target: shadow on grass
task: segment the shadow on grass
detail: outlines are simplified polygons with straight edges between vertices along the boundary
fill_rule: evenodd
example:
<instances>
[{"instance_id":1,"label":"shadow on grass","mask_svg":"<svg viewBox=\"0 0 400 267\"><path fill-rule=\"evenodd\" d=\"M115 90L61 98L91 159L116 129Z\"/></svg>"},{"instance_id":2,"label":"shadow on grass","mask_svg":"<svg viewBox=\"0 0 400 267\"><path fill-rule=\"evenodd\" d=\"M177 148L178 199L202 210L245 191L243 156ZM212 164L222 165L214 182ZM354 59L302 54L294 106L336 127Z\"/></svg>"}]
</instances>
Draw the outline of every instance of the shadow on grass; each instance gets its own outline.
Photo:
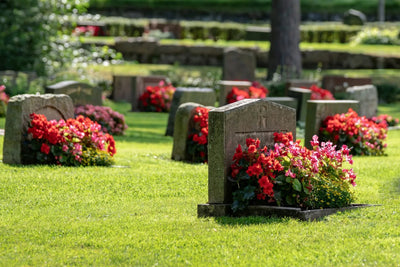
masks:
<instances>
[{"instance_id":1,"label":"shadow on grass","mask_svg":"<svg viewBox=\"0 0 400 267\"><path fill-rule=\"evenodd\" d=\"M123 136L116 136L113 138L117 141L122 141L140 143L151 143L164 144L169 143L172 141L172 137L161 135L161 134L148 131L142 131L138 132L130 132Z\"/></svg>"},{"instance_id":2,"label":"shadow on grass","mask_svg":"<svg viewBox=\"0 0 400 267\"><path fill-rule=\"evenodd\" d=\"M249 225L268 224L283 223L287 223L293 218L283 217L279 217L273 216L267 217L259 216L237 217L229 217L225 216L223 217L216 217L215 220L218 223L222 225L236 226L241 225Z\"/></svg>"}]
</instances>

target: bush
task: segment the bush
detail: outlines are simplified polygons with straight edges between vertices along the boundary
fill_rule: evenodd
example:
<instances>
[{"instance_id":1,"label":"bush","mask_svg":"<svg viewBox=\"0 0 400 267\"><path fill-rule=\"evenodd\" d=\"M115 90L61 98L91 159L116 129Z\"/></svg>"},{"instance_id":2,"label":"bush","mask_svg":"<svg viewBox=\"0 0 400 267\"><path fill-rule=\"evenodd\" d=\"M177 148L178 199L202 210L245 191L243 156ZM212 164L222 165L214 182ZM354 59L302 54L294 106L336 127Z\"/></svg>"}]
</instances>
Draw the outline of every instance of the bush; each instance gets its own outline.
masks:
<instances>
[{"instance_id":1,"label":"bush","mask_svg":"<svg viewBox=\"0 0 400 267\"><path fill-rule=\"evenodd\" d=\"M208 119L209 109L205 107L197 107L194 111L193 115L190 119L189 125L189 130L187 144L186 148L187 154L187 159L192 162L201 162L203 163L208 162Z\"/></svg>"},{"instance_id":2,"label":"bush","mask_svg":"<svg viewBox=\"0 0 400 267\"><path fill-rule=\"evenodd\" d=\"M7 88L3 85L0 85L0 117L5 117L7 108L8 100L9 100L9 96L5 93L5 88Z\"/></svg>"},{"instance_id":3,"label":"bush","mask_svg":"<svg viewBox=\"0 0 400 267\"><path fill-rule=\"evenodd\" d=\"M376 85L378 93L379 99L384 102L387 103L393 103L397 101L400 101L400 87L396 85L392 84L385 83L383 84L378 84Z\"/></svg>"},{"instance_id":4,"label":"bush","mask_svg":"<svg viewBox=\"0 0 400 267\"><path fill-rule=\"evenodd\" d=\"M127 124L125 123L125 119L123 115L113 110L109 107L98 106L88 105L80 106L75 107L75 116L81 115L87 117L101 125L101 130L106 133L113 135L123 135L125 130L128 128Z\"/></svg>"},{"instance_id":5,"label":"bush","mask_svg":"<svg viewBox=\"0 0 400 267\"><path fill-rule=\"evenodd\" d=\"M173 95L175 91L175 87L170 84L164 82L160 82L159 86L148 86L143 94L139 98L139 108L144 111L155 112L168 112L171 106L172 100Z\"/></svg>"},{"instance_id":6,"label":"bush","mask_svg":"<svg viewBox=\"0 0 400 267\"><path fill-rule=\"evenodd\" d=\"M395 28L387 28L383 29L377 28L378 27L372 28L366 27L359 31L357 35L352 40L353 44L359 44L382 45L400 45L399 34L399 30Z\"/></svg>"}]
</instances>

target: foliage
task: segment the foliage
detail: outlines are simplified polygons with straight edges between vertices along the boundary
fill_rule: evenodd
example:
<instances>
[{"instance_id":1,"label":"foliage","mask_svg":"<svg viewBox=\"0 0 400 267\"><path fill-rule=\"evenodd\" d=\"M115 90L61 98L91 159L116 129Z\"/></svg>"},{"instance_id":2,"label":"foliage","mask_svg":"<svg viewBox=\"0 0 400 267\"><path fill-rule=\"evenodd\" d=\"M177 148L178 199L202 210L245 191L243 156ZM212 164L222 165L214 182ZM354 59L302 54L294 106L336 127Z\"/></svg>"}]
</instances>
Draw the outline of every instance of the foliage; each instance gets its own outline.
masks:
<instances>
[{"instance_id":1,"label":"foliage","mask_svg":"<svg viewBox=\"0 0 400 267\"><path fill-rule=\"evenodd\" d=\"M400 100L400 88L397 84L381 83L383 84L378 84L376 85L378 93L379 99L384 102L389 103L393 103Z\"/></svg>"},{"instance_id":2,"label":"foliage","mask_svg":"<svg viewBox=\"0 0 400 267\"><path fill-rule=\"evenodd\" d=\"M357 33L357 35L353 37L352 43L355 45L361 44L378 45L400 45L399 33L400 33L399 29L393 28L386 28L382 29L377 27L372 28L368 27L366 27Z\"/></svg>"},{"instance_id":3,"label":"foliage","mask_svg":"<svg viewBox=\"0 0 400 267\"><path fill-rule=\"evenodd\" d=\"M101 125L101 129L104 133L108 133L112 135L123 135L125 130L128 128L127 124L125 123L125 119L123 115L113 110L109 107L98 106L88 105L80 106L75 107L75 116L81 115L89 118L93 121Z\"/></svg>"},{"instance_id":4,"label":"foliage","mask_svg":"<svg viewBox=\"0 0 400 267\"><path fill-rule=\"evenodd\" d=\"M227 94L226 101L228 103L232 103L248 98L263 98L267 97L268 93L268 89L261 84L257 82L252 82L252 84L249 89L248 91L239 89L236 87L232 87L232 90Z\"/></svg>"},{"instance_id":5,"label":"foliage","mask_svg":"<svg viewBox=\"0 0 400 267\"><path fill-rule=\"evenodd\" d=\"M190 119L188 137L186 149L188 155L188 159L192 162L204 162L204 163L208 162L208 117L209 109L205 107L199 107L196 107Z\"/></svg>"},{"instance_id":6,"label":"foliage","mask_svg":"<svg viewBox=\"0 0 400 267\"><path fill-rule=\"evenodd\" d=\"M399 123L399 119L386 114L382 114L375 117L370 118L370 120L377 124L381 125L383 123L387 123L385 124L389 127L397 126Z\"/></svg>"},{"instance_id":7,"label":"foliage","mask_svg":"<svg viewBox=\"0 0 400 267\"><path fill-rule=\"evenodd\" d=\"M6 115L6 111L9 98L9 97L5 92L5 88L7 88L3 85L0 85L0 117L4 117Z\"/></svg>"},{"instance_id":8,"label":"foliage","mask_svg":"<svg viewBox=\"0 0 400 267\"><path fill-rule=\"evenodd\" d=\"M157 86L147 86L146 90L139 98L139 106L143 111L158 112L168 112L171 106L172 98L176 88L172 86L172 84L163 81Z\"/></svg>"},{"instance_id":9,"label":"foliage","mask_svg":"<svg viewBox=\"0 0 400 267\"><path fill-rule=\"evenodd\" d=\"M337 114L328 117L324 119L319 130L319 135L322 140L329 140L339 147L346 146L350 148L353 155L385 155L385 151L387 144L384 142L387 136L387 126L386 122L382 122L376 123L363 116L361 118L354 110L349 109L347 113Z\"/></svg>"},{"instance_id":10,"label":"foliage","mask_svg":"<svg viewBox=\"0 0 400 267\"><path fill-rule=\"evenodd\" d=\"M60 120L58 122L54 120L48 121L44 115L38 114L31 114L31 120L27 135L27 141L24 145L24 149L23 154L25 163L55 164L69 166L85 166L102 165L107 166L113 164L113 157L116 152L115 141L111 135L103 133L99 124L79 115L76 119Z\"/></svg>"},{"instance_id":11,"label":"foliage","mask_svg":"<svg viewBox=\"0 0 400 267\"><path fill-rule=\"evenodd\" d=\"M239 144L236 150L231 167L230 178L237 186L233 193L233 201L232 208L234 212L243 210L250 204L267 204L275 203L280 206L293 206L305 209L339 207L344 207L350 205L354 198L350 185L354 186L356 177L352 169L347 169L343 167L344 162L353 163L348 147L344 146L339 150L330 142L323 143L319 146L318 136L314 136L312 142L313 150L309 150L299 144L300 140L293 142L292 133L274 133L275 145L274 150L269 150L265 147L260 150L260 141L248 138L246 142L247 148L243 151Z\"/></svg>"}]
</instances>

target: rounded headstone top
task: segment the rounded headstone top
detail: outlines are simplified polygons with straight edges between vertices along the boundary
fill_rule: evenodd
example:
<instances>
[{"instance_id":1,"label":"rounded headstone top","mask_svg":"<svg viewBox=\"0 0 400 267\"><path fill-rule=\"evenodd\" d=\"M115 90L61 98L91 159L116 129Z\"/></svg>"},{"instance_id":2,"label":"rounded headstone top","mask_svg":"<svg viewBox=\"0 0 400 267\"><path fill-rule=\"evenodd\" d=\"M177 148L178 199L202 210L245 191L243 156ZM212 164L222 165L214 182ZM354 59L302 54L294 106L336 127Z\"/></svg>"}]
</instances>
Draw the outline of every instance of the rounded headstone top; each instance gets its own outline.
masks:
<instances>
[{"instance_id":1,"label":"rounded headstone top","mask_svg":"<svg viewBox=\"0 0 400 267\"><path fill-rule=\"evenodd\" d=\"M70 97L64 94L20 94L22 95L17 95L10 98L9 101L10 102L19 102L24 101L27 99L39 99L37 98L46 99L50 99L65 98L65 97L69 98Z\"/></svg>"}]
</instances>

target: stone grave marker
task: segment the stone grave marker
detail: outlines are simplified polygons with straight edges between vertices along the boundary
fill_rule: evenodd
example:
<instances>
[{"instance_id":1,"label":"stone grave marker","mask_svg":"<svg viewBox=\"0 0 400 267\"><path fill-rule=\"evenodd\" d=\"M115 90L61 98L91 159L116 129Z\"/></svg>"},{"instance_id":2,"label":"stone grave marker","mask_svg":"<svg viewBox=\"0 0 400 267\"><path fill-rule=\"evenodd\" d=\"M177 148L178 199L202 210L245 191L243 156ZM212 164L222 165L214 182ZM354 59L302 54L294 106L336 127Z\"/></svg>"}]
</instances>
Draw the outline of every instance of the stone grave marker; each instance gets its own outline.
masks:
<instances>
[{"instance_id":1,"label":"stone grave marker","mask_svg":"<svg viewBox=\"0 0 400 267\"><path fill-rule=\"evenodd\" d=\"M318 81L312 80L311 80L292 79L286 82L286 88L285 86L286 91L286 95L290 96L289 95L289 92L290 88L309 88L314 85L318 85Z\"/></svg>"},{"instance_id":2,"label":"stone grave marker","mask_svg":"<svg viewBox=\"0 0 400 267\"><path fill-rule=\"evenodd\" d=\"M231 183L227 180L232 159L238 144L245 148L247 138L260 139L261 147L266 146L273 149L274 141L273 132L292 132L295 140L296 128L296 118L295 109L288 107L263 99L245 99L234 103L214 109L209 112L208 161L208 204L198 204L198 216L225 216L232 213L230 206L232 202L232 194Z\"/></svg>"},{"instance_id":3,"label":"stone grave marker","mask_svg":"<svg viewBox=\"0 0 400 267\"><path fill-rule=\"evenodd\" d=\"M188 88L178 87L175 92L173 96L171 107L169 114L168 123L165 135L168 136L173 136L174 134L175 115L177 111L179 106L184 103L191 102L197 103L201 105L208 106L215 106L216 98L214 90L209 88L198 88L190 87Z\"/></svg>"},{"instance_id":4,"label":"stone grave marker","mask_svg":"<svg viewBox=\"0 0 400 267\"><path fill-rule=\"evenodd\" d=\"M132 103L132 111L138 111L138 100L140 96L144 93L147 86L157 86L161 82L166 80L166 76L129 76L113 75L113 89L112 93L111 98L116 101L126 101Z\"/></svg>"},{"instance_id":5,"label":"stone grave marker","mask_svg":"<svg viewBox=\"0 0 400 267\"><path fill-rule=\"evenodd\" d=\"M63 81L53 85L47 86L44 91L48 94L65 94L71 97L72 101L75 106L80 105L84 105L89 104L98 106L102 106L102 89L94 87L85 83L74 81Z\"/></svg>"},{"instance_id":6,"label":"stone grave marker","mask_svg":"<svg viewBox=\"0 0 400 267\"><path fill-rule=\"evenodd\" d=\"M3 162L7 164L23 164L22 145L25 140L25 136L29 127L30 118L30 114L34 113L45 115L48 120L56 120L74 118L74 108L72 100L69 96L61 94L56 94L32 95L25 94L11 97L8 104L8 109L6 118L5 131L3 150Z\"/></svg>"},{"instance_id":7,"label":"stone grave marker","mask_svg":"<svg viewBox=\"0 0 400 267\"><path fill-rule=\"evenodd\" d=\"M175 120L173 138L173 147L171 159L178 161L187 160L186 148L190 125L190 118L193 116L195 108L204 106L197 103L189 102L188 103L184 103L180 105L177 111L175 116ZM206 107L211 109L215 107L213 107Z\"/></svg>"},{"instance_id":8,"label":"stone grave marker","mask_svg":"<svg viewBox=\"0 0 400 267\"><path fill-rule=\"evenodd\" d=\"M297 100L296 119L298 123L301 127L305 126L306 117L307 105L307 101L311 99L311 90L307 89L292 87L288 89L288 96L298 99Z\"/></svg>"},{"instance_id":9,"label":"stone grave marker","mask_svg":"<svg viewBox=\"0 0 400 267\"><path fill-rule=\"evenodd\" d=\"M297 110L297 100L295 98L291 97L267 97L266 100L276 103L293 108L293 109Z\"/></svg>"},{"instance_id":10,"label":"stone grave marker","mask_svg":"<svg viewBox=\"0 0 400 267\"><path fill-rule=\"evenodd\" d=\"M346 77L342 75L324 75L322 81L322 88L323 88L330 91L330 92L334 94L340 92L345 92L346 88L354 86L356 86L372 84L372 82L371 78L365 77L356 78Z\"/></svg>"},{"instance_id":11,"label":"stone grave marker","mask_svg":"<svg viewBox=\"0 0 400 267\"><path fill-rule=\"evenodd\" d=\"M219 101L219 106L222 106L227 104L226 98L227 96L231 91L233 87L235 87L241 90L244 90L249 91L250 86L251 88L252 83L248 81L231 81L223 80L218 83L220 88Z\"/></svg>"},{"instance_id":12,"label":"stone grave marker","mask_svg":"<svg viewBox=\"0 0 400 267\"><path fill-rule=\"evenodd\" d=\"M373 117L377 115L378 103L378 95L377 88L372 84L370 85L358 86L350 87L346 89L347 99L359 101L359 109L358 116L364 116L368 118Z\"/></svg>"},{"instance_id":13,"label":"stone grave marker","mask_svg":"<svg viewBox=\"0 0 400 267\"><path fill-rule=\"evenodd\" d=\"M244 81L254 81L255 77L256 59L254 53L250 51L245 51L238 48L227 48L224 50L223 63L223 80Z\"/></svg>"},{"instance_id":14,"label":"stone grave marker","mask_svg":"<svg viewBox=\"0 0 400 267\"><path fill-rule=\"evenodd\" d=\"M309 100L307 103L307 110L305 132L305 136L304 143L306 148L312 149L310 142L312 139L313 135L318 135L319 129L323 120L328 116L332 116L336 114L342 113L346 113L350 107L357 112L359 111L359 102L352 100Z\"/></svg>"}]
</instances>

